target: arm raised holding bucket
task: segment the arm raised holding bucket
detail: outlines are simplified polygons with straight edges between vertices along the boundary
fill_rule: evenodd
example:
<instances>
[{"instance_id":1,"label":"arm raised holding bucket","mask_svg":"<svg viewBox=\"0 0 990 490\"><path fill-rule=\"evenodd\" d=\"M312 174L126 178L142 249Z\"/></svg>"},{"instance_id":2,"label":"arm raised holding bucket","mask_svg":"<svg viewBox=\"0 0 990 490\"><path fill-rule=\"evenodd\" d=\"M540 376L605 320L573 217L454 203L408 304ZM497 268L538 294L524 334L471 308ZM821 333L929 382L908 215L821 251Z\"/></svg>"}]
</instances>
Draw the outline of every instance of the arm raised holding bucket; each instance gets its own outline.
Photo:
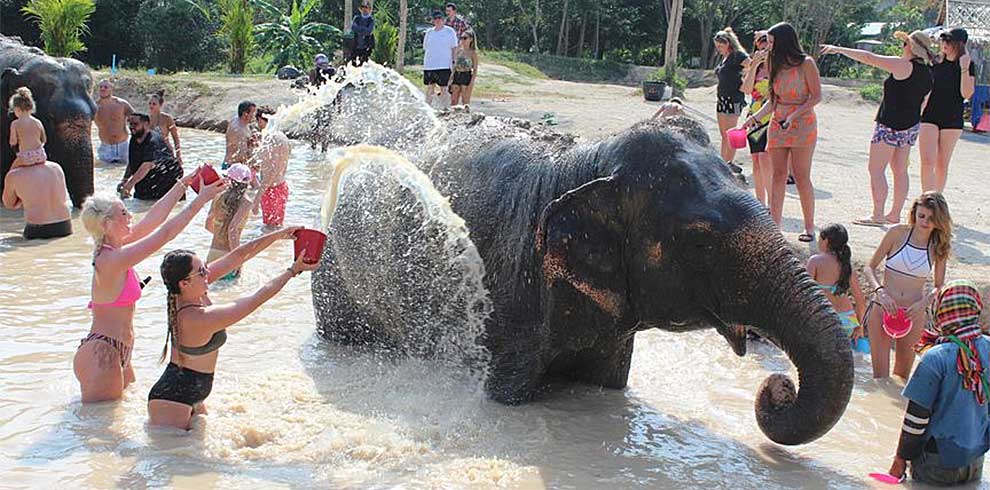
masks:
<instances>
[{"instance_id":1,"label":"arm raised holding bucket","mask_svg":"<svg viewBox=\"0 0 990 490\"><path fill-rule=\"evenodd\" d=\"M225 276L227 273L240 267L246 262L278 240L283 239L294 239L296 231L302 227L288 227L271 233L264 235L238 247L220 258L208 264L208 281L213 282Z\"/></svg>"}]
</instances>

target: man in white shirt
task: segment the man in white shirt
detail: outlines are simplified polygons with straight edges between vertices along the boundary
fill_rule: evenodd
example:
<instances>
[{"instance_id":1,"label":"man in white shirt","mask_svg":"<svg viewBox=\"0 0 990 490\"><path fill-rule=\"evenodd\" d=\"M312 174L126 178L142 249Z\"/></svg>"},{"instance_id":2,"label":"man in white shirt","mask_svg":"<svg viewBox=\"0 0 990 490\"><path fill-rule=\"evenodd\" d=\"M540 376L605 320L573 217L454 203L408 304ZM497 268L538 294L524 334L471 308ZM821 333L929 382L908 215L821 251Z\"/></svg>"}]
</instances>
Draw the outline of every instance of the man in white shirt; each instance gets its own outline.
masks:
<instances>
[{"instance_id":1,"label":"man in white shirt","mask_svg":"<svg viewBox=\"0 0 990 490\"><path fill-rule=\"evenodd\" d=\"M426 93L426 101L429 106L439 84L441 90L449 90L455 49L458 43L457 35L455 30L445 25L444 13L435 10L432 15L433 28L427 31L424 38L424 82Z\"/></svg>"}]
</instances>

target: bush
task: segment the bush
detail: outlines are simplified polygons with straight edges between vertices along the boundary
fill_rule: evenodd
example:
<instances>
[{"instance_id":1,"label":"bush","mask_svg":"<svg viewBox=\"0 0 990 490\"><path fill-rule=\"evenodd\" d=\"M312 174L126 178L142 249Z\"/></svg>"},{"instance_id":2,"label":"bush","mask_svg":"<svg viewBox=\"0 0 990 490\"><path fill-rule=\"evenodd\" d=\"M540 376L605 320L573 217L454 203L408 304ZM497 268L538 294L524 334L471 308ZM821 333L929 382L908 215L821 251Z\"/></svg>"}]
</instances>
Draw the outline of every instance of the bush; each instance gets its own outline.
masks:
<instances>
[{"instance_id":1,"label":"bush","mask_svg":"<svg viewBox=\"0 0 990 490\"><path fill-rule=\"evenodd\" d=\"M216 27L198 10L177 2L167 2L160 4L149 2L144 4L137 19L138 30L143 33L143 40L145 55L145 64L163 73L186 70L203 71L216 66L222 60L224 55L222 42L215 35ZM165 26L183 26L179 29L165 28Z\"/></svg>"},{"instance_id":2,"label":"bush","mask_svg":"<svg viewBox=\"0 0 990 490\"><path fill-rule=\"evenodd\" d=\"M860 88L859 92L862 98L866 100L879 103L881 101L883 94L883 89L882 85L878 84L869 84Z\"/></svg>"},{"instance_id":3,"label":"bush","mask_svg":"<svg viewBox=\"0 0 990 490\"><path fill-rule=\"evenodd\" d=\"M94 0L32 0L20 10L39 25L45 52L51 56L66 57L87 49L81 40L82 35L88 32L86 23L95 10Z\"/></svg>"},{"instance_id":4,"label":"bush","mask_svg":"<svg viewBox=\"0 0 990 490\"><path fill-rule=\"evenodd\" d=\"M633 56L630 50L625 48L618 48L605 52L603 56L604 60L613 62L631 64L634 60Z\"/></svg>"},{"instance_id":5,"label":"bush","mask_svg":"<svg viewBox=\"0 0 990 490\"><path fill-rule=\"evenodd\" d=\"M142 11L141 2L130 0L101 0L96 3L96 10L89 22L89 35L84 39L88 48L86 52L80 54L79 59L94 67L111 66L113 55L117 56L118 63L125 60L128 66L139 66L144 64L144 49L141 37L143 33L138 30L135 20L139 18Z\"/></svg>"},{"instance_id":6,"label":"bush","mask_svg":"<svg viewBox=\"0 0 990 490\"><path fill-rule=\"evenodd\" d=\"M636 58L636 63L640 65L653 66L658 66L661 62L662 54L659 47L655 46L653 47L645 48L639 52Z\"/></svg>"},{"instance_id":7,"label":"bush","mask_svg":"<svg viewBox=\"0 0 990 490\"><path fill-rule=\"evenodd\" d=\"M374 14L375 20L375 30L374 35L375 41L375 45L370 57L374 62L384 65L395 66L397 57L396 53L399 32L390 13L390 2L380 1L376 6L376 10Z\"/></svg>"}]
</instances>

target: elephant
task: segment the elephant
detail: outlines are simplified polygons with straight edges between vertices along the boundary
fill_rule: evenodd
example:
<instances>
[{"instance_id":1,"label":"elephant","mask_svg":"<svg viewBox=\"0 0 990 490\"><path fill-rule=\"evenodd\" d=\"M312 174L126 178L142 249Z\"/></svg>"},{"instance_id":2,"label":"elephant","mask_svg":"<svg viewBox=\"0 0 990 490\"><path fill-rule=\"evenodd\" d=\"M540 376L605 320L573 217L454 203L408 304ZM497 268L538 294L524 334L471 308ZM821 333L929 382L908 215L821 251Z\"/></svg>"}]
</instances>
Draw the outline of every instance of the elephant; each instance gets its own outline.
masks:
<instances>
[{"instance_id":1,"label":"elephant","mask_svg":"<svg viewBox=\"0 0 990 490\"><path fill-rule=\"evenodd\" d=\"M47 55L39 49L24 46L18 39L0 36L0 96L2 100L1 129L3 154L0 172L0 186L15 157L9 143L9 130L13 115L8 105L9 98L18 87L26 86L31 90L35 103L35 116L45 125L47 140L45 147L48 158L61 166L65 175L68 192L74 207L81 207L85 199L94 193L94 164L91 137L92 122L96 111L96 103L91 99L92 81L90 69L84 63L68 58L55 58Z\"/></svg>"},{"instance_id":2,"label":"elephant","mask_svg":"<svg viewBox=\"0 0 990 490\"><path fill-rule=\"evenodd\" d=\"M746 325L785 351L798 370L800 390L786 375L773 374L761 385L754 404L758 425L769 439L786 446L808 443L825 434L840 419L850 399L853 382L853 358L837 316L760 203L740 187L712 147L701 124L682 116L640 123L597 142L583 142L519 120L453 112L440 118L447 137L415 162L464 221L485 268L484 283L493 305L480 339L490 356L485 388L490 398L510 405L533 400L550 377L621 390L627 384L636 333L653 328L682 333L714 326L739 356L746 353L745 332L734 325ZM318 333L333 342L388 345L388 326L356 291L365 286L348 282L336 256L347 236L335 236L332 221L321 267L311 277ZM386 238L401 247L402 236Z\"/></svg>"}]
</instances>

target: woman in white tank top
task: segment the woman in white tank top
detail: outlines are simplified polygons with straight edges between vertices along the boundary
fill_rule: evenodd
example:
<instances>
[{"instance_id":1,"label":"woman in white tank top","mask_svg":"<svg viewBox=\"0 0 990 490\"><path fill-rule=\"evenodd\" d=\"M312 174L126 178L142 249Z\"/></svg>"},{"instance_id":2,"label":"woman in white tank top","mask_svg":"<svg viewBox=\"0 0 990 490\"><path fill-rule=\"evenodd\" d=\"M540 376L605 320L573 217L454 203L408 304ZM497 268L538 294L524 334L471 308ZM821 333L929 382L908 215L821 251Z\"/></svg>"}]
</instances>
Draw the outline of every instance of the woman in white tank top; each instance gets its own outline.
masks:
<instances>
[{"instance_id":1,"label":"woman in white tank top","mask_svg":"<svg viewBox=\"0 0 990 490\"><path fill-rule=\"evenodd\" d=\"M944 283L946 262L951 249L952 223L947 204L943 196L936 192L926 192L914 201L909 218L909 224L893 226L885 235L864 272L865 279L872 292L871 301L866 314L867 331L870 338L874 378L884 378L890 375L889 351L892 341L895 347L895 359L893 374L907 379L915 358L914 345L918 342L926 321L926 309ZM912 329L907 335L895 340L883 329L883 312L895 314L898 309L904 309L912 321ZM879 281L876 270L883 263L884 267L883 281ZM934 270L933 287L926 287Z\"/></svg>"}]
</instances>

